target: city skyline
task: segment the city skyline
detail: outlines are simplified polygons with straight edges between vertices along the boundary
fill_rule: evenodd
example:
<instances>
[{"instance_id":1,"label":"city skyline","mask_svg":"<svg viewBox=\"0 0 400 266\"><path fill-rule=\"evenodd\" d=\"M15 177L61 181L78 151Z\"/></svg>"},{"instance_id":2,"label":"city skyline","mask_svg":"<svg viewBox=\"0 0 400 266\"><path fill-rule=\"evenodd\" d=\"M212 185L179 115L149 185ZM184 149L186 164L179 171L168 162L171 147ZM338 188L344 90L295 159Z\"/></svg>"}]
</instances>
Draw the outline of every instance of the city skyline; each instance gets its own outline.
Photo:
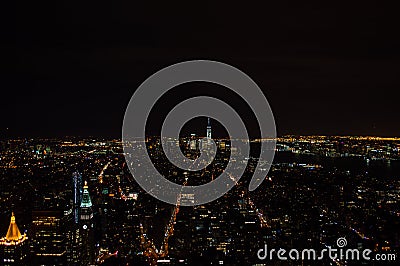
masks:
<instances>
[{"instance_id":1,"label":"city skyline","mask_svg":"<svg viewBox=\"0 0 400 266\"><path fill-rule=\"evenodd\" d=\"M336 238L345 238L349 248L368 249L374 254L385 255L392 264L397 259L400 243L398 198L400 166L400 138L302 136L277 137L276 155L270 171L256 191L248 192L247 185L257 162L257 152L253 150L248 168L233 189L215 201L199 206L185 206L184 201L195 202L197 197L183 193L174 205L164 203L148 194L136 183L125 162L121 141L89 138L53 139L19 139L0 141L1 148L0 175L5 186L0 188L0 209L3 213L0 223L0 254L5 254L3 264L10 265L16 262L15 258L28 259L34 264L55 265L205 265L210 262L227 265L266 263L257 257L257 251L264 247L305 248L321 249L327 245L336 245ZM163 154L159 137L149 137L146 141L148 150L159 172L175 183L192 186L207 183L218 177L225 169L229 155L238 150L231 150L229 139L215 139L219 151L210 167L189 173L170 164ZM186 156L192 159L199 155L201 138L189 136L180 139L179 144L173 140L167 145L179 145ZM251 143L256 150L259 142L255 141ZM325 258L321 263L328 264L331 259ZM350 262L340 261L339 266Z\"/></svg>"},{"instance_id":2,"label":"city skyline","mask_svg":"<svg viewBox=\"0 0 400 266\"><path fill-rule=\"evenodd\" d=\"M208 1L179 3L164 1L74 3L60 0L51 3L32 2L1 8L2 30L0 36L0 81L1 91L0 114L0 266L49 265L71 266L144 265L148 266L179 265L203 266L208 265L397 265L400 257L400 122L400 41L398 8L383 2L262 2Z\"/></svg>"}]
</instances>

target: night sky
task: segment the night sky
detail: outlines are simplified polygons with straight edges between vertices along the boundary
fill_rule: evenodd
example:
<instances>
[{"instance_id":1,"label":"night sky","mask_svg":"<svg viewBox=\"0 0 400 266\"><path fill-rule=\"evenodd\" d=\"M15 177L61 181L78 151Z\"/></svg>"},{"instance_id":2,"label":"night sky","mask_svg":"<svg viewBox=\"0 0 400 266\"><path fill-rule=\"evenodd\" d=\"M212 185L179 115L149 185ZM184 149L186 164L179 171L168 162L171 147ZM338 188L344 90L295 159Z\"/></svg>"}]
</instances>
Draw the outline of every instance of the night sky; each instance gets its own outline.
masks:
<instances>
[{"instance_id":1,"label":"night sky","mask_svg":"<svg viewBox=\"0 0 400 266\"><path fill-rule=\"evenodd\" d=\"M229 63L251 76L263 90L275 114L278 134L348 134L400 136L400 63L399 10L389 5L350 1L332 4L304 2L256 5L248 1L219 2L189 1L171 6L172 1L151 1L144 5L131 0L129 4L92 2L75 5L71 2L53 1L49 6L33 1L28 4L1 9L1 48L4 60L1 60L1 105L0 136L62 136L69 135L120 136L125 107L136 88L151 74L171 64L191 59L208 59ZM190 86L179 88L174 93L180 97L165 96L164 102L171 104L200 91L222 98L230 98L225 91L206 84L193 84L193 92ZM155 121L162 120L163 112L168 112L167 105L154 115ZM246 116L246 108L237 107Z\"/></svg>"}]
</instances>

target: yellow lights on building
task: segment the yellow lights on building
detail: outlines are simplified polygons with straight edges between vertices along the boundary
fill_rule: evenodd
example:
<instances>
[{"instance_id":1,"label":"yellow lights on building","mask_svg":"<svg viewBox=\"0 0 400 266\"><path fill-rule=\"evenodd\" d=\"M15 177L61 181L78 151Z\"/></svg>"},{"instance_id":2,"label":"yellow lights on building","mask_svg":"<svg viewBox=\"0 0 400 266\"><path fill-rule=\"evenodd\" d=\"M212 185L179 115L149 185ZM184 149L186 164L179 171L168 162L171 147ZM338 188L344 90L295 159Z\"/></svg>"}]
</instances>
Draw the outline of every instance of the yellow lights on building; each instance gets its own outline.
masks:
<instances>
[{"instance_id":1,"label":"yellow lights on building","mask_svg":"<svg viewBox=\"0 0 400 266\"><path fill-rule=\"evenodd\" d=\"M10 224L7 232L6 236L0 239L0 256L1 260L0 265L28 265L26 260L29 252L27 243L27 239L26 233L22 235L16 223L14 213L12 213Z\"/></svg>"},{"instance_id":2,"label":"yellow lights on building","mask_svg":"<svg viewBox=\"0 0 400 266\"><path fill-rule=\"evenodd\" d=\"M25 241L27 238L26 234L21 234L17 225L15 219L14 213L12 213L10 224L7 232L6 236L0 239L0 245L8 245L6 246L13 245L18 245Z\"/></svg>"}]
</instances>

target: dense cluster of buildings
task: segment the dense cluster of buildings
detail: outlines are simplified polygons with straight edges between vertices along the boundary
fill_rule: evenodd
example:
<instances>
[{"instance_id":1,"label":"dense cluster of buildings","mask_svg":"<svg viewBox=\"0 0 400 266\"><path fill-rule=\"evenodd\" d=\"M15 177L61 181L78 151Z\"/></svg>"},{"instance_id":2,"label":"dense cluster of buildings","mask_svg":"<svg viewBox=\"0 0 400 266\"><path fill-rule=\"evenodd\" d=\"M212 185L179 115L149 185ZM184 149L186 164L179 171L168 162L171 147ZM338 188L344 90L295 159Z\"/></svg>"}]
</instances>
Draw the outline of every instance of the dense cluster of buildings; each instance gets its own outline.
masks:
<instances>
[{"instance_id":1,"label":"dense cluster of buildings","mask_svg":"<svg viewBox=\"0 0 400 266\"><path fill-rule=\"evenodd\" d=\"M79 139L18 139L1 141L0 168L0 265L206 265L264 265L257 257L257 251L265 245L278 248L320 248L328 245L334 246L337 238L344 236L352 248L369 248L375 252L389 252L398 254L400 246L400 167L399 156L400 140L396 139L315 136L309 137L287 136L278 140L276 157L270 172L258 189L250 193L247 187L257 160L257 154L252 153L244 175L233 189L217 200L205 205L187 207L160 202L142 190L136 183L127 167L119 140ZM186 172L172 166L164 156L159 137L149 137L146 144L154 164L161 173L173 182L188 185L204 184L216 178L225 169L231 152L230 141L226 139L215 139L219 151L210 167L197 172ZM188 158L197 158L202 138L191 135L175 142ZM191 195L182 195L181 201L195 201ZM261 140L253 140L250 145L256 148ZM212 137L210 124L207 128L207 136Z\"/></svg>"},{"instance_id":2,"label":"dense cluster of buildings","mask_svg":"<svg viewBox=\"0 0 400 266\"><path fill-rule=\"evenodd\" d=\"M16 218L12 212L11 217L11 221L6 236L0 240L0 265L90 265L94 264L95 257L94 234L94 223L92 207L87 185L85 184L81 198L78 205L70 205L68 201L60 197L53 197L53 195L45 195L35 202L33 210L31 212L31 223L29 226L29 233L21 234L16 222ZM74 214L76 210L79 214L78 220L74 220Z\"/></svg>"}]
</instances>

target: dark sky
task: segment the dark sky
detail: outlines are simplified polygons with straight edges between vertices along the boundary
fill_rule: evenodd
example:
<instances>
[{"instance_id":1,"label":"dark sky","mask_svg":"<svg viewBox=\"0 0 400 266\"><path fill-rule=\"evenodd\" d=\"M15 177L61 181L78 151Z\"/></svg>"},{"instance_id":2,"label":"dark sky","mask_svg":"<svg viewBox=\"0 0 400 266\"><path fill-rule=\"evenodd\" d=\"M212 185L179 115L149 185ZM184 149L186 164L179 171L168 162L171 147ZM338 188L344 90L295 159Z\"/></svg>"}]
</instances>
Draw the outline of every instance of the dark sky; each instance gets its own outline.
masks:
<instances>
[{"instance_id":1,"label":"dark sky","mask_svg":"<svg viewBox=\"0 0 400 266\"><path fill-rule=\"evenodd\" d=\"M94 2L74 4L70 1L54 1L49 6L32 0L30 4L2 9L1 49L5 59L1 61L1 106L0 135L29 136L52 136L75 135L120 136L125 107L136 88L152 73L171 64L191 59L211 59L231 64L251 76L264 91L275 114L278 134L325 134L400 135L399 115L400 55L399 18L397 9L388 5L355 1L324 3L286 3L279 1L264 1L272 4L257 5L248 1L219 2L189 1L171 6L172 1L152 1L142 5L132 1L128 4ZM187 87L178 94L182 97L191 89ZM212 87L205 85L205 91L215 91ZM224 98L224 90L219 90L220 97Z\"/></svg>"}]
</instances>

